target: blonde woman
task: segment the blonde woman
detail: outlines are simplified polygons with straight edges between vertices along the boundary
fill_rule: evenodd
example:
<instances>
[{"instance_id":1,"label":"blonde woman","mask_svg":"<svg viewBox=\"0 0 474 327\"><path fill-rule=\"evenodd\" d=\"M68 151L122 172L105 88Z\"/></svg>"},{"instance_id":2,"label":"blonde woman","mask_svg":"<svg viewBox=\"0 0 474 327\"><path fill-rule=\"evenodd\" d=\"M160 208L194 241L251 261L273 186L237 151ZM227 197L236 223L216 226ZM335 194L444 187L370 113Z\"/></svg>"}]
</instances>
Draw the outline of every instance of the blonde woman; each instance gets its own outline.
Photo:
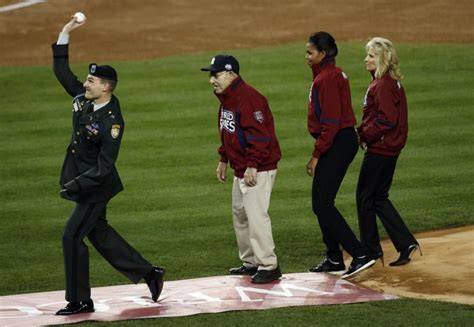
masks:
<instances>
[{"instance_id":1,"label":"blonde woman","mask_svg":"<svg viewBox=\"0 0 474 327\"><path fill-rule=\"evenodd\" d=\"M394 266L404 265L410 262L412 254L419 249L419 244L406 226L401 217L389 199L389 193L398 157L406 143L408 131L407 104L405 93L400 81L402 77L399 67L396 51L391 41L380 37L375 37L368 42L366 46L367 55L365 59L366 68L372 76L372 80L369 86L364 100L363 115L363 121L358 129L360 146L366 150L360 172L359 177L356 196L361 240L373 259L383 259L383 252L381 246L377 227L376 216L380 218L400 257L389 265Z\"/></svg>"}]
</instances>

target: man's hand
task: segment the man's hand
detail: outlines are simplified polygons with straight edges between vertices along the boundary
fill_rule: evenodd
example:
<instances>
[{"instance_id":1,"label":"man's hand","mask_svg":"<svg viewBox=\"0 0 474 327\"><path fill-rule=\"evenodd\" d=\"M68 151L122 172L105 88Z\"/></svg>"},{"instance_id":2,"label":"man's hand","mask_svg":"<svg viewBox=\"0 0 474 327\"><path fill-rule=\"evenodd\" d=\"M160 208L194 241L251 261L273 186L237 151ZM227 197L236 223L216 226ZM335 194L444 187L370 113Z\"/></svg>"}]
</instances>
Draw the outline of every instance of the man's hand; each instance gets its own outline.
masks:
<instances>
[{"instance_id":1,"label":"man's hand","mask_svg":"<svg viewBox=\"0 0 474 327\"><path fill-rule=\"evenodd\" d=\"M246 171L244 173L244 181L247 186L252 187L256 185L257 185L257 168L247 167Z\"/></svg>"},{"instance_id":2,"label":"man's hand","mask_svg":"<svg viewBox=\"0 0 474 327\"><path fill-rule=\"evenodd\" d=\"M217 178L221 183L225 183L226 179L227 165L227 163L221 162L219 162L217 167L216 174Z\"/></svg>"},{"instance_id":3,"label":"man's hand","mask_svg":"<svg viewBox=\"0 0 474 327\"><path fill-rule=\"evenodd\" d=\"M80 23L75 20L77 19L73 16L72 16L70 21L63 27L62 32L63 33L68 34L77 28L85 24L87 20L87 19Z\"/></svg>"},{"instance_id":4,"label":"man's hand","mask_svg":"<svg viewBox=\"0 0 474 327\"><path fill-rule=\"evenodd\" d=\"M367 145L366 142L363 141L360 136L358 129L356 129L358 140L359 145L361 149L365 150L367 149Z\"/></svg>"},{"instance_id":5,"label":"man's hand","mask_svg":"<svg viewBox=\"0 0 474 327\"><path fill-rule=\"evenodd\" d=\"M311 158L308 162L306 166L306 170L308 175L311 177L315 176L314 175L315 169L317 165L318 161L318 158L312 157Z\"/></svg>"}]
</instances>

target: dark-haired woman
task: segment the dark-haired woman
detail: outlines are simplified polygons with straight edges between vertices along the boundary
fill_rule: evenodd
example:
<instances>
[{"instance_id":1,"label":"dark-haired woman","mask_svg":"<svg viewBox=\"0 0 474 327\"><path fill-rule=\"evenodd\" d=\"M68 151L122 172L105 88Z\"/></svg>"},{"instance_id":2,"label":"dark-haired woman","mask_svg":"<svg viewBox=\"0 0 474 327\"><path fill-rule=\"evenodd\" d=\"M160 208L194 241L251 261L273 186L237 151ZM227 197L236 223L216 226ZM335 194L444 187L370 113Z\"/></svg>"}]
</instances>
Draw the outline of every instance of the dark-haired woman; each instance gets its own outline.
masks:
<instances>
[{"instance_id":1,"label":"dark-haired woman","mask_svg":"<svg viewBox=\"0 0 474 327\"><path fill-rule=\"evenodd\" d=\"M396 249L400 254L398 259L389 265L394 266L404 265L410 262L412 254L420 248L418 243L407 227L389 199L389 193L398 157L406 142L408 132L407 103L405 93L400 81L402 77L398 65L398 59L395 49L389 40L379 37L375 37L368 42L366 46L367 55L365 59L366 69L372 74L372 80L367 91L364 104L362 125L358 128L361 146L366 151L360 171L356 195L361 239L370 256L375 259L383 259L383 252L381 247L377 225L376 216L380 218Z\"/></svg>"},{"instance_id":2,"label":"dark-haired woman","mask_svg":"<svg viewBox=\"0 0 474 327\"><path fill-rule=\"evenodd\" d=\"M334 204L337 193L349 166L357 153L358 141L355 127L356 121L352 106L348 79L341 68L337 67L335 61L338 51L335 40L328 32L317 32L310 36L307 44L306 57L307 64L313 70L313 80L309 96L308 117L308 130L315 140L314 147L311 158L306 167L308 175L313 177L312 194L312 208L318 219L324 242L327 248L326 257L318 266L310 268L310 272L325 272L340 275L344 278L350 277L373 265L375 261L370 257ZM341 247L352 256L352 261L346 272Z\"/></svg>"}]
</instances>

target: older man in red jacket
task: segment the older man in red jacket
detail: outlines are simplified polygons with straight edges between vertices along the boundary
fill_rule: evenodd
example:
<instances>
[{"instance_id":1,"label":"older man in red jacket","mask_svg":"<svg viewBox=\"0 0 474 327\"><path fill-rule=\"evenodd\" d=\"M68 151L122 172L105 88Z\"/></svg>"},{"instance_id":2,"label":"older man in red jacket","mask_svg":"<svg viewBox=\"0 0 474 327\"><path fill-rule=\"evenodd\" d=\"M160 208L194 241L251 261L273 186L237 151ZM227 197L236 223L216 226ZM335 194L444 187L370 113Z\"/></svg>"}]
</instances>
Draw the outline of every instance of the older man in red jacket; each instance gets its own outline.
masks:
<instances>
[{"instance_id":1,"label":"older man in red jacket","mask_svg":"<svg viewBox=\"0 0 474 327\"><path fill-rule=\"evenodd\" d=\"M246 83L239 75L239 62L231 55L217 55L212 60L210 65L200 70L209 72L211 85L220 102L218 120L221 142L218 152L220 157L216 173L218 180L223 184L226 180L228 162L234 170L234 178L232 194L233 221L239 250L239 256L243 264L239 267L230 269L229 274L252 275L252 283L268 283L280 278L281 274L274 248L270 216L268 215L271 193L277 170L277 164L281 157L281 153L275 131L273 117L266 98Z\"/></svg>"}]
</instances>

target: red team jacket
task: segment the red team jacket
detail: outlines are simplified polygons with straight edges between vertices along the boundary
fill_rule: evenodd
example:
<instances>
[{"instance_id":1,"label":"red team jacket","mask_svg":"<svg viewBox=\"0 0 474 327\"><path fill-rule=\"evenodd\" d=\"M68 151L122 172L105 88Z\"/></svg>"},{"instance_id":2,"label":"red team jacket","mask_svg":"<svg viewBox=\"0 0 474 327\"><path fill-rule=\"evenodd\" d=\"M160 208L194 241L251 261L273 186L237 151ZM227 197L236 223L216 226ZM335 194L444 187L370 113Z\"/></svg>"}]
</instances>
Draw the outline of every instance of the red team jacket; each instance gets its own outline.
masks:
<instances>
[{"instance_id":1,"label":"red team jacket","mask_svg":"<svg viewBox=\"0 0 474 327\"><path fill-rule=\"evenodd\" d=\"M355 126L356 122L355 116L352 107L349 83L347 77L339 67L336 67L334 58L326 58L320 64L312 66L313 74L313 82L310 91L308 109L308 129L311 135L316 139L313 152L314 157L318 158L331 148L334 138L338 131L342 129Z\"/></svg>"},{"instance_id":2,"label":"red team jacket","mask_svg":"<svg viewBox=\"0 0 474 327\"><path fill-rule=\"evenodd\" d=\"M360 139L367 143L368 152L382 155L393 156L398 155L406 144L408 131L407 102L404 90L399 81L393 80L388 72L379 79L374 78L370 84L365 97L363 112L363 120L361 125L358 129Z\"/></svg>"},{"instance_id":3,"label":"red team jacket","mask_svg":"<svg viewBox=\"0 0 474 327\"><path fill-rule=\"evenodd\" d=\"M253 88L244 82L240 76L221 94L216 94L221 103L218 116L218 123L221 141L221 145L218 150L220 157L220 161L226 163L230 160L230 165L234 170L234 176L242 178L247 167L257 168L257 171L265 171L272 170L277 168L277 164L281 157L281 153L278 141L275 132L273 117L266 98Z\"/></svg>"}]
</instances>

